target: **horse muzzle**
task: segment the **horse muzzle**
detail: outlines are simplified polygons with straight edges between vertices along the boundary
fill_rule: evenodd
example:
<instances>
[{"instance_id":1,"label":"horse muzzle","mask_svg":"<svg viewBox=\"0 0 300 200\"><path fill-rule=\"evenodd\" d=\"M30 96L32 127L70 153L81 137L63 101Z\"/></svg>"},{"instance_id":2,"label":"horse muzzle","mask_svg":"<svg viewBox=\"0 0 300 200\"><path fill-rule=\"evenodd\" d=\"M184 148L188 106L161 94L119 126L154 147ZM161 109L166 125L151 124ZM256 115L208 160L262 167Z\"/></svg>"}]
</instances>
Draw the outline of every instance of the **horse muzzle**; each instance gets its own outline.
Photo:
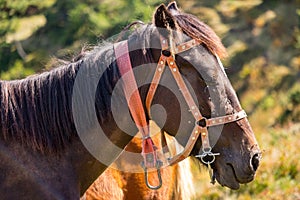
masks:
<instances>
[{"instance_id":1,"label":"horse muzzle","mask_svg":"<svg viewBox=\"0 0 300 200\"><path fill-rule=\"evenodd\" d=\"M230 160L222 157L222 156L218 157L215 162L212 166L213 170L213 177L223 186L230 187L228 188L235 189L239 189L241 183L242 184L248 183L250 182L254 179L257 168L258 169L259 165L262 155L258 148L255 150L251 151L250 156L246 159L238 160L234 160L232 157Z\"/></svg>"}]
</instances>

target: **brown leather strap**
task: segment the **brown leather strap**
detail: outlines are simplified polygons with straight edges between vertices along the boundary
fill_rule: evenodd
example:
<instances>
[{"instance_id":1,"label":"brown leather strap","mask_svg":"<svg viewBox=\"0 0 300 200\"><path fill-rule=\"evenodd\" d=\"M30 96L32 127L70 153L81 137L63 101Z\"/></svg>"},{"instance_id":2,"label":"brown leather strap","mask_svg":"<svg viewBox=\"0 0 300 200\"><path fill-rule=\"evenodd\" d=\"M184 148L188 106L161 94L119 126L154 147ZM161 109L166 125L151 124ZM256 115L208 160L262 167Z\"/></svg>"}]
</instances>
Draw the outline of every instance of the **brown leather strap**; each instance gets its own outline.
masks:
<instances>
[{"instance_id":1,"label":"brown leather strap","mask_svg":"<svg viewBox=\"0 0 300 200\"><path fill-rule=\"evenodd\" d=\"M197 121L203 118L197 106L182 77L174 59L171 55L170 57L167 58L167 62L169 67L172 72L172 74L183 96L184 97L187 104L190 109L190 111L194 117L196 121Z\"/></svg>"},{"instance_id":2,"label":"brown leather strap","mask_svg":"<svg viewBox=\"0 0 300 200\"><path fill-rule=\"evenodd\" d=\"M183 160L189 156L199 136L200 131L201 131L199 126L195 126L193 130L185 147L181 153L177 155L172 158L169 159L169 164L172 165L173 165Z\"/></svg>"},{"instance_id":3,"label":"brown leather strap","mask_svg":"<svg viewBox=\"0 0 300 200\"><path fill-rule=\"evenodd\" d=\"M177 46L176 46L175 50L175 54L177 54L183 52L192 48L201 44L201 42L197 40L193 39L190 40L184 43Z\"/></svg>"},{"instance_id":4,"label":"brown leather strap","mask_svg":"<svg viewBox=\"0 0 300 200\"><path fill-rule=\"evenodd\" d=\"M122 77L123 83L123 88L128 105L132 116L139 130L145 138L149 136L149 129L144 110L140 95L138 89L133 72L131 65L131 63L128 51L128 46L127 41L123 41L115 44L114 43L115 53L117 60L116 60L119 67L119 70Z\"/></svg>"},{"instance_id":5,"label":"brown leather strap","mask_svg":"<svg viewBox=\"0 0 300 200\"><path fill-rule=\"evenodd\" d=\"M237 121L243 118L247 117L246 111L242 110L238 112L233 114L220 117L217 117L209 119L206 120L206 126L208 127L213 126L220 125L232 122Z\"/></svg>"},{"instance_id":6,"label":"brown leather strap","mask_svg":"<svg viewBox=\"0 0 300 200\"><path fill-rule=\"evenodd\" d=\"M154 95L156 91L158 85L160 81L162 74L164 71L166 64L166 57L162 55L161 56L157 65L157 67L150 85L149 90L147 94L146 101L146 108L148 112L148 113L150 117L150 109Z\"/></svg>"},{"instance_id":7,"label":"brown leather strap","mask_svg":"<svg viewBox=\"0 0 300 200\"><path fill-rule=\"evenodd\" d=\"M145 113L141 99L135 79L133 72L131 63L128 51L128 45L127 41L124 41L114 44L114 48L116 57L116 59L123 82L123 88L129 109L133 119L138 129L143 136L142 149L142 154L144 157L144 163L145 167L156 167L157 158L156 153L156 148L150 136L148 120L147 122L146 118Z\"/></svg>"},{"instance_id":8,"label":"brown leather strap","mask_svg":"<svg viewBox=\"0 0 300 200\"><path fill-rule=\"evenodd\" d=\"M197 122L202 119L203 119L203 117L199 109L187 87L182 77L175 61L173 57L171 56L167 58L167 62L169 67L172 72L174 78L189 108L189 109L193 116L196 122ZM202 148L205 149L211 148L210 147L207 127L201 127L197 125L195 125L194 129L190 137L186 146L181 154L182 155L177 157L179 158L173 158L171 161L175 163L180 161L180 160L185 158L188 157L194 146L197 139L198 139L200 132L201 134L202 144Z\"/></svg>"}]
</instances>

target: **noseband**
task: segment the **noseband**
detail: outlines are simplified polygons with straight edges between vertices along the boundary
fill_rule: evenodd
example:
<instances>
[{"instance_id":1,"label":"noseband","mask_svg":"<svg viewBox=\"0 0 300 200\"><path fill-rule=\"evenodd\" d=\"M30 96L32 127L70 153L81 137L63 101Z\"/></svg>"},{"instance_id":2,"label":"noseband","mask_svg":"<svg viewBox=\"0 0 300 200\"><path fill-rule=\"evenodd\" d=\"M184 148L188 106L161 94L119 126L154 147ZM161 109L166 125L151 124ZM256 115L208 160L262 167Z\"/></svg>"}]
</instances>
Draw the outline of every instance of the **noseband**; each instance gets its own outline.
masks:
<instances>
[{"instance_id":1,"label":"noseband","mask_svg":"<svg viewBox=\"0 0 300 200\"><path fill-rule=\"evenodd\" d=\"M244 110L238 112L233 114L214 118L206 119L201 113L186 85L175 61L175 54L177 54L188 50L201 44L199 40L192 39L177 46L173 45L172 39L169 40L170 46L169 48L168 40L161 36L160 39L162 50L161 55L158 62L157 67L152 80L150 86L145 102L147 111L150 112L151 104L161 78L166 66L168 66L189 108L189 109L195 120L195 125L193 130L185 147L181 153L173 157L168 158L169 165L176 164L189 156L199 136L201 136L202 146L202 153L196 156L200 158L203 163L208 165L213 183L211 165L215 160L215 156L220 154L218 153L213 153L209 142L208 127L225 124L239 120L247 116ZM122 75L126 74L123 79L123 88L131 114L136 125L143 136L142 149L142 154L143 158L142 167L144 168L146 185L151 189L157 189L161 187L162 183L160 173L161 161L157 158L156 147L150 136L149 125L147 121L144 109L134 76L130 60L127 41L122 41L114 45L115 52L121 76ZM157 168L159 183L156 187L149 184L147 172L149 168Z\"/></svg>"}]
</instances>

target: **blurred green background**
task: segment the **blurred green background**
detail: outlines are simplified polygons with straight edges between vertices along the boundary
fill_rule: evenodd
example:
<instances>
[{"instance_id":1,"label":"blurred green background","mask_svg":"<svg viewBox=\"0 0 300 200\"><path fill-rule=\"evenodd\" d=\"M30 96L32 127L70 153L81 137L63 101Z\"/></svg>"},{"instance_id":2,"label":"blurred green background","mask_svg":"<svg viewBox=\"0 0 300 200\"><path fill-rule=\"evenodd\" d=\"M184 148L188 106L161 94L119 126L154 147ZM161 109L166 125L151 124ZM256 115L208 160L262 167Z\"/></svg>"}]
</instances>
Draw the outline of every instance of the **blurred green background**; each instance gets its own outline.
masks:
<instances>
[{"instance_id":1,"label":"blurred green background","mask_svg":"<svg viewBox=\"0 0 300 200\"><path fill-rule=\"evenodd\" d=\"M263 153L263 159L257 175L255 181L244 186L239 191L231 191L225 188L210 185L206 173L195 172L195 184L198 196L206 199L300 199L300 154L298 149L300 138L300 30L299 26L300 10L300 0L177 0L179 7L184 11L193 14L211 26L221 38L228 51L229 57L223 63L244 108L247 112ZM162 3L166 3L170 1L146 0L60 0L0 0L0 79L6 80L23 78L29 75L46 70L51 68L53 58L69 59L80 52L85 45L96 44L100 41L120 32L128 24L136 20L151 22L155 7Z\"/></svg>"}]
</instances>

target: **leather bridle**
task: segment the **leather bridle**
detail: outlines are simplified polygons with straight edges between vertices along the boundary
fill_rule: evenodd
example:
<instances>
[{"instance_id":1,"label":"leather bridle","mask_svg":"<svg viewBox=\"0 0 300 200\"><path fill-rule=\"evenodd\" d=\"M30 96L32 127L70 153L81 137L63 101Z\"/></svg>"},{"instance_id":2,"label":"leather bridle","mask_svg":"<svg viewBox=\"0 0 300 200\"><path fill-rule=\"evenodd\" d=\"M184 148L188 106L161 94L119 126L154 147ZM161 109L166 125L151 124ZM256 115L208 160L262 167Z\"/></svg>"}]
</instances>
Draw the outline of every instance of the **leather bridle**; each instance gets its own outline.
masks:
<instances>
[{"instance_id":1,"label":"leather bridle","mask_svg":"<svg viewBox=\"0 0 300 200\"><path fill-rule=\"evenodd\" d=\"M208 127L225 124L239 120L247 116L244 110L242 110L236 113L229 115L207 119L202 115L199 109L187 87L183 79L175 60L175 54L177 54L188 50L201 44L201 42L195 39L192 39L175 47L171 37L169 41L160 35L162 51L147 95L145 105L150 115L150 109L154 95L166 66L168 66L189 108L189 109L195 120L195 125L186 145L181 153L167 160L170 165L178 163L189 156L199 136L201 136L202 146L202 153L196 156L200 158L203 163L208 165L208 169L212 169L210 165L215 161L215 156L220 154L218 153L213 153L209 142ZM143 136L142 154L143 158L142 167L144 168L146 185L151 189L157 189L161 187L162 183L160 172L161 163L156 153L157 149L151 138L149 128L144 109L134 76L130 60L127 41L122 41L114 45L117 63L123 80L123 88L127 101L130 112L136 125ZM159 184L155 186L150 185L148 181L148 168L156 168L159 180ZM211 177L212 179L212 170L210 170ZM210 160L206 158L211 157ZM123 77L124 74L128 74Z\"/></svg>"}]
</instances>

